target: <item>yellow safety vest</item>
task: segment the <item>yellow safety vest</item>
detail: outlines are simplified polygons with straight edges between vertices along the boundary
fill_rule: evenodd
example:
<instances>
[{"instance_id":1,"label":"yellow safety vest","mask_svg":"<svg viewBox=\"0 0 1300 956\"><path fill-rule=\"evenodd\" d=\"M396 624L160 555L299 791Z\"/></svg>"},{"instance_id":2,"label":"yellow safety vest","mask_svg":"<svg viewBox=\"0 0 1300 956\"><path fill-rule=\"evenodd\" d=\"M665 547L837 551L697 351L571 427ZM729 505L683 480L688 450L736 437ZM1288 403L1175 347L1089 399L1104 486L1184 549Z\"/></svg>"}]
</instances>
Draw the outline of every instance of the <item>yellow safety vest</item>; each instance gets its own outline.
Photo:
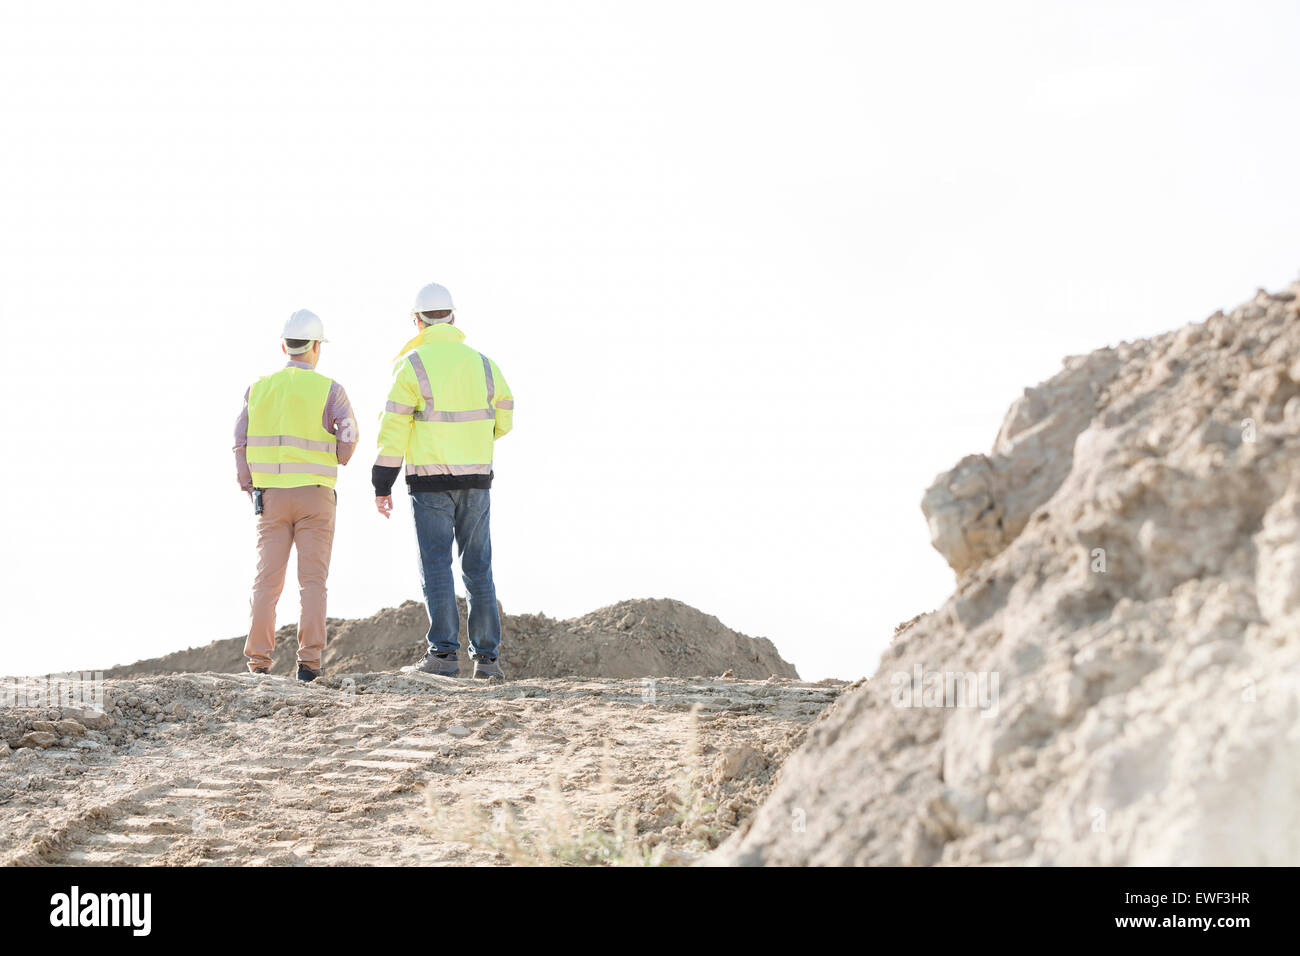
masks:
<instances>
[{"instance_id":1,"label":"yellow safety vest","mask_svg":"<svg viewBox=\"0 0 1300 956\"><path fill-rule=\"evenodd\" d=\"M334 381L314 371L290 366L258 380L250 390L248 401L248 430L246 455L255 488L287 488L316 485L333 488L336 482L338 466L336 437L326 430L322 420Z\"/></svg>"},{"instance_id":2,"label":"yellow safety vest","mask_svg":"<svg viewBox=\"0 0 1300 956\"><path fill-rule=\"evenodd\" d=\"M409 342L397 362L392 386L380 426L378 465L391 467L405 464L407 476L456 475L489 475L492 471L494 441L511 431L514 405L512 394L498 366L486 356L463 344L464 333L448 323L429 326Z\"/></svg>"}]
</instances>

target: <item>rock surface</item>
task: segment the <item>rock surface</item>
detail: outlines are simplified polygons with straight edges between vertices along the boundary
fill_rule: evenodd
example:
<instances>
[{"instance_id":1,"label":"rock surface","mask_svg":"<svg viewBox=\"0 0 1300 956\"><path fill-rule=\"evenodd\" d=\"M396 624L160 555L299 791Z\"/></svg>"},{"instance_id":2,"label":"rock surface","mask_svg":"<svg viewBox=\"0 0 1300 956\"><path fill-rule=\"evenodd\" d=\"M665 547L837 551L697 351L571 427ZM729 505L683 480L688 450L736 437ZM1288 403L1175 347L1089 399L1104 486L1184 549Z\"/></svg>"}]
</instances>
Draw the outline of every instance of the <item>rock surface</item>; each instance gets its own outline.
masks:
<instances>
[{"instance_id":1,"label":"rock surface","mask_svg":"<svg viewBox=\"0 0 1300 956\"><path fill-rule=\"evenodd\" d=\"M711 858L716 863L843 864L1300 864L1300 322L1297 285L1176 331L1065 361L1065 370L1012 405L991 454L967 457L926 491L922 505L933 543L958 574L956 591L942 607L900 628L874 677L842 695L783 768L778 785L747 831L734 836Z\"/></svg>"}]
</instances>

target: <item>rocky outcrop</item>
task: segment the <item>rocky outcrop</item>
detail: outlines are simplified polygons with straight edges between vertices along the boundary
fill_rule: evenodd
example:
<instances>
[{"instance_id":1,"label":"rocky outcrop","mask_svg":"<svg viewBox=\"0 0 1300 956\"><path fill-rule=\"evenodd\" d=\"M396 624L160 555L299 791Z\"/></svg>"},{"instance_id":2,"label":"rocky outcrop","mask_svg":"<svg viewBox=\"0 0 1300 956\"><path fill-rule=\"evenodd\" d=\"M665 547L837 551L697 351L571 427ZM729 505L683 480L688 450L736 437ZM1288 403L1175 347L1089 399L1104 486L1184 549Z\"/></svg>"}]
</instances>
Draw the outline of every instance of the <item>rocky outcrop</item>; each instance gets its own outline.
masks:
<instances>
[{"instance_id":1,"label":"rocky outcrop","mask_svg":"<svg viewBox=\"0 0 1300 956\"><path fill-rule=\"evenodd\" d=\"M1116 350L1107 349L1086 357L1066 359L1065 372L1035 388L1028 388L1009 410L990 455L970 455L936 480L923 498L922 509L929 526L932 543L959 574L1001 553L1022 531L1033 512L1054 494L1071 470L1074 442L1096 415L1099 400L1121 367Z\"/></svg>"},{"instance_id":2,"label":"rocky outcrop","mask_svg":"<svg viewBox=\"0 0 1300 956\"><path fill-rule=\"evenodd\" d=\"M1300 862L1300 316L1296 315L1299 284L1168 334L1067 360L1063 371L1014 403L989 455L971 456L937 479L922 501L932 540L957 573L957 590L941 608L899 631L874 677L843 697L783 768L780 782L746 833L735 836L714 857L722 863L1294 864Z\"/></svg>"}]
</instances>

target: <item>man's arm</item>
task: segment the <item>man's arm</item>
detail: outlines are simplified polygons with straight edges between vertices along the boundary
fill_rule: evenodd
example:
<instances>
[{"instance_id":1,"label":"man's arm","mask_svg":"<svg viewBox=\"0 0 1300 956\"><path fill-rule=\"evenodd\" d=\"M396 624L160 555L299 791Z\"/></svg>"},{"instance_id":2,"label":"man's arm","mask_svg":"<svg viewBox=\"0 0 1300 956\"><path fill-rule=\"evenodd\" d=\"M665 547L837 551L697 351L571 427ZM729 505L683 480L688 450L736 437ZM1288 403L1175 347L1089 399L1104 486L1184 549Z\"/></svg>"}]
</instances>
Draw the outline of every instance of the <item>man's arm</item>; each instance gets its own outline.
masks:
<instances>
[{"instance_id":1,"label":"man's arm","mask_svg":"<svg viewBox=\"0 0 1300 956\"><path fill-rule=\"evenodd\" d=\"M407 453L414 424L414 412L424 404L415 374L410 362L400 361L385 409L381 417L378 444L379 453L372 470L372 481L377 499L389 499ZM381 513L388 513L382 506Z\"/></svg>"},{"instance_id":2,"label":"man's arm","mask_svg":"<svg viewBox=\"0 0 1300 956\"><path fill-rule=\"evenodd\" d=\"M251 390L251 386L245 393L241 412L236 422L234 431L235 443L233 450L236 464L237 480L241 489L250 495L253 490L253 486L246 453L248 424L248 401Z\"/></svg>"},{"instance_id":3,"label":"man's arm","mask_svg":"<svg viewBox=\"0 0 1300 956\"><path fill-rule=\"evenodd\" d=\"M346 465L352 456L359 440L358 426L346 392L338 382L334 382L331 388L323 416L323 424L326 430L337 437L337 457L339 465Z\"/></svg>"},{"instance_id":4,"label":"man's arm","mask_svg":"<svg viewBox=\"0 0 1300 956\"><path fill-rule=\"evenodd\" d=\"M494 439L498 439L510 432L513 426L513 410L514 406L513 395L509 386L496 363L489 359L494 379L495 392L493 402L496 424L494 434Z\"/></svg>"}]
</instances>

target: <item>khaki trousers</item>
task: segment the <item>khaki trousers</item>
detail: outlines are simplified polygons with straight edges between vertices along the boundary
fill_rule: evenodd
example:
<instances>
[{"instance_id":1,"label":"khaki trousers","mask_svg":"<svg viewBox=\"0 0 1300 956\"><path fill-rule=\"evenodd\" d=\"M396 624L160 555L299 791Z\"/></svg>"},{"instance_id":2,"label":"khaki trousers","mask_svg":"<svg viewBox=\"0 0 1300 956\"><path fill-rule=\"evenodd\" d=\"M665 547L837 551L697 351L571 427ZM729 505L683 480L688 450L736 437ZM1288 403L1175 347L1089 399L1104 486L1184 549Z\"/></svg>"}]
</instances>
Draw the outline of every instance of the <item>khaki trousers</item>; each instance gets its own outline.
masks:
<instances>
[{"instance_id":1,"label":"khaki trousers","mask_svg":"<svg viewBox=\"0 0 1300 956\"><path fill-rule=\"evenodd\" d=\"M291 548L296 545L301 608L298 629L298 663L319 672L326 639L326 585L335 527L336 495L334 489L313 485L293 488L270 488L263 491L263 514L258 516L257 529L258 565L250 603L250 627L244 651L250 670L270 668L275 639L276 605L282 590Z\"/></svg>"}]
</instances>

